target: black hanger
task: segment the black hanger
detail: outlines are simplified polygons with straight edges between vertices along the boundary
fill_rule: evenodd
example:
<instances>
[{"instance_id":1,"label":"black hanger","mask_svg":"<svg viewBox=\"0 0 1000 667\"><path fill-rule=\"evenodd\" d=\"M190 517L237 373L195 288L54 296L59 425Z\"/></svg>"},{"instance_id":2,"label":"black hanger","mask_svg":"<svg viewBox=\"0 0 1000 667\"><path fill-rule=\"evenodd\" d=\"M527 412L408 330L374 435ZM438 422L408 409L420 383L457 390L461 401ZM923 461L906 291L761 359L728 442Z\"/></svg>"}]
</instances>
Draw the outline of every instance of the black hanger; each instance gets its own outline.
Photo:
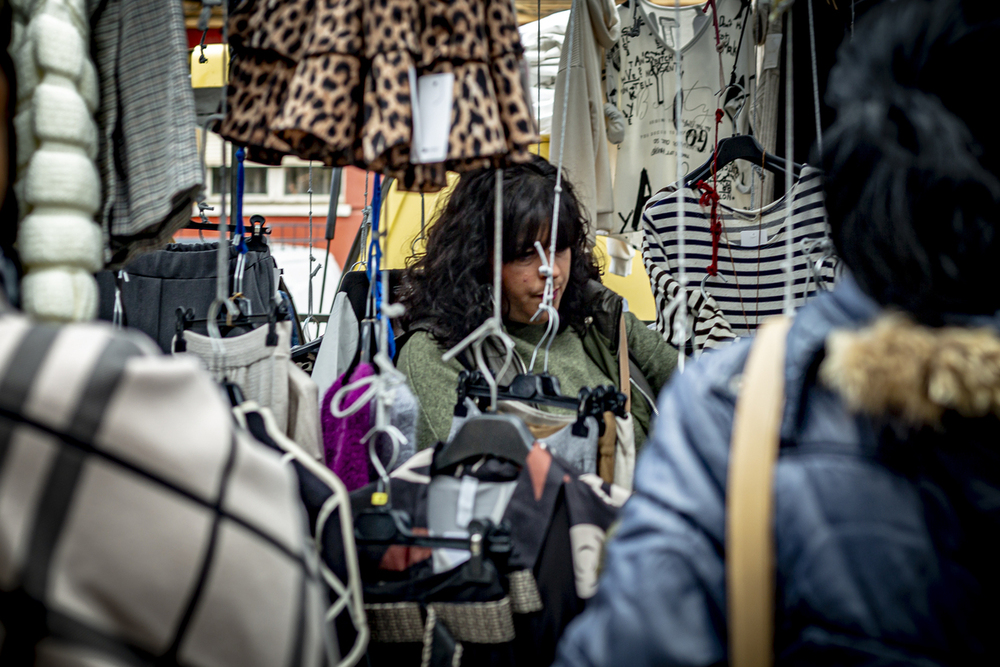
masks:
<instances>
[{"instance_id":1,"label":"black hanger","mask_svg":"<svg viewBox=\"0 0 1000 667\"><path fill-rule=\"evenodd\" d=\"M310 354L317 353L322 343L323 338L322 336L314 340L291 348L291 360L296 363L300 363L306 361Z\"/></svg>"},{"instance_id":2,"label":"black hanger","mask_svg":"<svg viewBox=\"0 0 1000 667\"><path fill-rule=\"evenodd\" d=\"M515 377L510 386L498 387L498 400L517 401L559 407L577 412L578 417L574 427L574 435L583 436L587 434L586 419L589 415L597 418L599 434L603 435L605 425L601 415L608 411L625 418L625 396L612 385L581 389L577 397L558 395L559 385L557 378L547 375L522 374ZM490 387L480 371L463 370L459 375L456 406L453 414L462 418L468 414L465 402L466 397L486 400L490 399Z\"/></svg>"},{"instance_id":3,"label":"black hanger","mask_svg":"<svg viewBox=\"0 0 1000 667\"><path fill-rule=\"evenodd\" d=\"M373 318L364 318L359 323L359 341L353 357L343 376L349 382L358 365L362 362L370 363L373 357L373 351L377 343L377 320Z\"/></svg>"},{"instance_id":4,"label":"black hanger","mask_svg":"<svg viewBox=\"0 0 1000 667\"><path fill-rule=\"evenodd\" d=\"M540 403L548 400L555 399L560 402L567 397L562 396L560 383L557 377L546 373L539 374L528 373L515 375L507 390L510 394L528 402Z\"/></svg>"},{"instance_id":5,"label":"black hanger","mask_svg":"<svg viewBox=\"0 0 1000 667\"><path fill-rule=\"evenodd\" d=\"M511 461L523 467L528 454L534 446L535 439L522 420L512 415L485 413L467 421L450 442L441 444L434 455L431 467L432 475L471 458L490 455Z\"/></svg>"},{"instance_id":6,"label":"black hanger","mask_svg":"<svg viewBox=\"0 0 1000 667\"><path fill-rule=\"evenodd\" d=\"M470 521L468 528L471 537L446 537L414 534L411 529L409 514L404 511L376 507L360 511L354 519L354 527L355 537L358 545L399 545L432 548L451 548L469 551L473 542L492 544L496 553L509 552L511 547L509 531L505 526L496 526L488 519ZM475 534L481 537L477 540L472 539Z\"/></svg>"},{"instance_id":7,"label":"black hanger","mask_svg":"<svg viewBox=\"0 0 1000 667\"><path fill-rule=\"evenodd\" d=\"M454 549L471 552L469 575L476 576L482 574L482 558L487 555L500 571L506 569L506 563L512 551L512 543L509 525L505 522L498 526L488 519L475 519L468 524L469 537L445 537L413 534L410 525L410 517L405 511L388 508L371 508L359 512L353 519L355 540L358 546L390 546L395 545Z\"/></svg>"},{"instance_id":8,"label":"black hanger","mask_svg":"<svg viewBox=\"0 0 1000 667\"><path fill-rule=\"evenodd\" d=\"M271 234L271 228L264 226L265 218L259 215L255 215L250 218L252 226L251 236L247 240L248 249L258 251L266 248L266 242L263 236ZM189 221L185 226L184 229L215 232L218 232L218 225L209 223L204 211L213 209L206 206L201 212L202 222ZM236 224L228 224L227 227L231 235L235 233L237 229ZM200 209L202 204L198 204Z\"/></svg>"},{"instance_id":9,"label":"black hanger","mask_svg":"<svg viewBox=\"0 0 1000 667\"><path fill-rule=\"evenodd\" d=\"M577 420L572 427L574 435L584 437L588 434L586 423L586 417L591 416L598 421L599 437L604 435L606 425L602 416L604 412L610 412L623 419L626 415L626 396L611 385L592 388L583 387L580 391L578 397L579 406L577 412Z\"/></svg>"},{"instance_id":10,"label":"black hanger","mask_svg":"<svg viewBox=\"0 0 1000 667\"><path fill-rule=\"evenodd\" d=\"M265 236L271 234L271 228L265 226L266 219L263 215L257 214L250 216L249 220L251 227L251 232L250 236L247 240L247 249L253 251L264 251L268 248Z\"/></svg>"},{"instance_id":11,"label":"black hanger","mask_svg":"<svg viewBox=\"0 0 1000 667\"><path fill-rule=\"evenodd\" d=\"M686 175L684 179L685 186L690 187L695 185L700 181L710 181L713 169L719 170L737 160L745 160L762 167L776 174L783 175L787 173L785 159L766 152L752 135L739 135L720 140L714 154L702 165ZM793 178L798 178L804 166L793 162L792 167Z\"/></svg>"},{"instance_id":12,"label":"black hanger","mask_svg":"<svg viewBox=\"0 0 1000 667\"><path fill-rule=\"evenodd\" d=\"M267 313L251 315L242 312L235 318L230 318L224 310L220 312L218 319L218 326L230 328L268 323L269 329L265 344L270 347L276 346L278 342L276 322L288 320L288 311L283 303L273 302L271 308ZM193 308L179 308L175 310L176 322L175 326L176 338L174 346L174 352L186 352L186 342L184 338L184 332L199 324L207 324L208 318L195 319Z\"/></svg>"},{"instance_id":13,"label":"black hanger","mask_svg":"<svg viewBox=\"0 0 1000 667\"><path fill-rule=\"evenodd\" d=\"M533 403L576 410L579 404L578 398L561 395L558 379L550 375L519 374L507 387L501 386L498 391L498 400L510 400ZM479 370L464 370L459 374L458 395L454 415L462 417L468 415L464 398L490 399L490 387Z\"/></svg>"},{"instance_id":14,"label":"black hanger","mask_svg":"<svg viewBox=\"0 0 1000 667\"><path fill-rule=\"evenodd\" d=\"M213 211L214 207L208 205L205 201L198 202L199 213L201 221L199 222L190 221L185 225L185 229L204 231L218 231L218 225L209 223L206 211ZM229 233L236 231L236 224L227 225Z\"/></svg>"}]
</instances>

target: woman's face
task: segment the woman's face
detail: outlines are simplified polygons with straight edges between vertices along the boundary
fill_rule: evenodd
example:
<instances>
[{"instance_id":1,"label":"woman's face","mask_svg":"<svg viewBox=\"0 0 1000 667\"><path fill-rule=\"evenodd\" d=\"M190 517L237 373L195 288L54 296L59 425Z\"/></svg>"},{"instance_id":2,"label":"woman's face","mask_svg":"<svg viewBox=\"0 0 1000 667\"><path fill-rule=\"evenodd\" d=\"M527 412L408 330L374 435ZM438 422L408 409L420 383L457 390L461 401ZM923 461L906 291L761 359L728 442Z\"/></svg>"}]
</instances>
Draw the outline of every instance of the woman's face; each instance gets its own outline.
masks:
<instances>
[{"instance_id":1,"label":"woman's face","mask_svg":"<svg viewBox=\"0 0 1000 667\"><path fill-rule=\"evenodd\" d=\"M537 251L527 256L504 264L502 268L502 286L507 318L512 321L522 323L529 323L541 304L546 281L539 271L543 263ZM572 251L567 248L556 252L553 274L554 286L553 305L558 309L569 277ZM545 323L548 319L547 313L542 313L535 323Z\"/></svg>"}]
</instances>

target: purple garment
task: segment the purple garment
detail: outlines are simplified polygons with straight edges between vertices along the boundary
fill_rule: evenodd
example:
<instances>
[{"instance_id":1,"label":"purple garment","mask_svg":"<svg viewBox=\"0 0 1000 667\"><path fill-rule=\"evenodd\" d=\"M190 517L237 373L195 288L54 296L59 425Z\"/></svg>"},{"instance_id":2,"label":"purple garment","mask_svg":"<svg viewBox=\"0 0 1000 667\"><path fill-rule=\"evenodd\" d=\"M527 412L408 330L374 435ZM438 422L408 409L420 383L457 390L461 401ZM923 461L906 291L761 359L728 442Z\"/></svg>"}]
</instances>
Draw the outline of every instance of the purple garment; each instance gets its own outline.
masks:
<instances>
[{"instance_id":1,"label":"purple garment","mask_svg":"<svg viewBox=\"0 0 1000 667\"><path fill-rule=\"evenodd\" d=\"M343 482L349 492L369 484L369 468L367 447L360 441L372 426L371 403L365 404L358 412L343 418L334 417L330 409L333 397L343 386L375 374L375 368L369 363L360 363L348 381L343 375L337 379L324 396L321 408L321 418L323 437L325 463ZM367 387L362 387L349 392L341 406L351 405L361 397Z\"/></svg>"}]
</instances>

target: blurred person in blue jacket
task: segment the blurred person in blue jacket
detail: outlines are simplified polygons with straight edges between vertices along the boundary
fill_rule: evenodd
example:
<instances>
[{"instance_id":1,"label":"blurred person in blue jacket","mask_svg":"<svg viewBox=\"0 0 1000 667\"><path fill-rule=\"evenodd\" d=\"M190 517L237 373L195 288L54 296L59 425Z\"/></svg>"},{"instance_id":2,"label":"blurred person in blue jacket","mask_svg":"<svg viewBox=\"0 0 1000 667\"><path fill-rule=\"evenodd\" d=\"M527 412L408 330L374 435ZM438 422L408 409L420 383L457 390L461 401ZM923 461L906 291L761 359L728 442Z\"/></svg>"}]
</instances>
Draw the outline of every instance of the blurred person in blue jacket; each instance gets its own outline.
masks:
<instances>
[{"instance_id":1,"label":"blurred person in blue jacket","mask_svg":"<svg viewBox=\"0 0 1000 667\"><path fill-rule=\"evenodd\" d=\"M776 607L774 653L777 665L943 665L996 664L1000 657L1000 574L993 542L1000 533L1000 296L996 283L1000 257L1000 132L988 89L1000 36L1000 3L910 0L882 4L841 50L825 96L838 118L824 136L827 205L833 241L849 272L835 289L798 311L787 339L781 449L775 472ZM725 581L725 491L734 406L750 344L743 342L703 358L664 391L653 436L638 464L635 494L625 508L618 536L609 545L599 591L562 638L557 665L712 665L728 663Z\"/></svg>"}]
</instances>

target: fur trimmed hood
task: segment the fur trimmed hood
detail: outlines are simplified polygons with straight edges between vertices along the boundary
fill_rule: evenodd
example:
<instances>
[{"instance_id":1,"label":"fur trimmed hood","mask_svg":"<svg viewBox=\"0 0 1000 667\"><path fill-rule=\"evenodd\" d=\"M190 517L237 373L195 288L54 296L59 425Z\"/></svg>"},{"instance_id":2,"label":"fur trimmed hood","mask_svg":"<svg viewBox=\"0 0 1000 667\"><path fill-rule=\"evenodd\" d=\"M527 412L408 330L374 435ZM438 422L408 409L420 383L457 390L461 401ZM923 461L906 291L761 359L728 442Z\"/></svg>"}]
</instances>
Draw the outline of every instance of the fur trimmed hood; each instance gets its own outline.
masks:
<instances>
[{"instance_id":1,"label":"fur trimmed hood","mask_svg":"<svg viewBox=\"0 0 1000 667\"><path fill-rule=\"evenodd\" d=\"M930 327L922 326L899 314L880 315L869 327L858 330L835 329L826 339L826 356L819 370L820 381L841 396L850 410L874 416L889 416L915 427L940 425L945 412L951 410L964 417L1000 416L1000 335L991 328Z\"/></svg>"}]
</instances>

